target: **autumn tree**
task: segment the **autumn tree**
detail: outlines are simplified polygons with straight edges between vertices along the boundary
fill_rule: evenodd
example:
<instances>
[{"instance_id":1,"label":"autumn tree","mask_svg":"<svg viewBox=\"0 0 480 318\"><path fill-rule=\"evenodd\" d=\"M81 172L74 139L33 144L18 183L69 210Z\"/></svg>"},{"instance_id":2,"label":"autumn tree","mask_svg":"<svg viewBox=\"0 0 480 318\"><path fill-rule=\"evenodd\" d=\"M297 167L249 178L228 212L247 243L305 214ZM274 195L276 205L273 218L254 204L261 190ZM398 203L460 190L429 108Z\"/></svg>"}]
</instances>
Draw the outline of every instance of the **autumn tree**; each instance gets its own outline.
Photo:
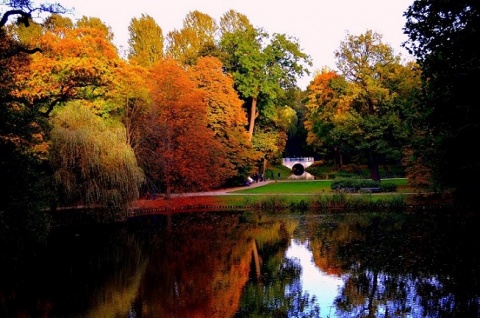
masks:
<instances>
[{"instance_id":1,"label":"autumn tree","mask_svg":"<svg viewBox=\"0 0 480 318\"><path fill-rule=\"evenodd\" d=\"M63 16L59 14L52 14L44 19L44 20L41 24L31 19L27 27L23 24L13 23L7 25L6 28L7 32L13 37L19 40L22 45L30 47L36 47L37 51L42 49L38 46L41 37L47 32L53 31L55 28L62 27L68 29L72 29L74 26L74 24L70 18Z\"/></svg>"},{"instance_id":2,"label":"autumn tree","mask_svg":"<svg viewBox=\"0 0 480 318\"><path fill-rule=\"evenodd\" d=\"M129 204L138 197L138 190L143 180L143 171L138 167L135 155L131 147L126 143L126 136L123 125L117 124L116 126L109 124L100 117L94 114L91 108L79 101L69 103L53 115L53 129L51 133L51 143L52 147L49 153L49 158L54 170L54 176L59 194L63 194L64 199L63 204L85 204L93 208L105 208L116 217L124 217Z\"/></svg>"},{"instance_id":3,"label":"autumn tree","mask_svg":"<svg viewBox=\"0 0 480 318\"><path fill-rule=\"evenodd\" d=\"M347 112L350 106L350 99L347 93L348 84L345 79L332 70L325 68L317 74L307 88L307 94L305 106L307 110L305 117L305 127L307 131L307 143L315 149L317 153L327 157L332 156L336 165L338 163L340 169L342 169L344 156L354 149L353 145L356 133L354 117L350 116Z\"/></svg>"},{"instance_id":4,"label":"autumn tree","mask_svg":"<svg viewBox=\"0 0 480 318\"><path fill-rule=\"evenodd\" d=\"M49 204L46 195L49 189L47 180L45 180L47 169L45 158L46 147L43 133L47 124L46 120L33 109L16 97L15 93L19 88L17 78L20 74L28 72L29 58L26 54L20 53L4 59L0 58L0 172L0 211L10 210L20 212L20 206L25 206L29 210L34 208L37 204L43 207ZM18 46L13 39L4 36L0 41L0 52L7 52Z\"/></svg>"},{"instance_id":5,"label":"autumn tree","mask_svg":"<svg viewBox=\"0 0 480 318\"><path fill-rule=\"evenodd\" d=\"M239 181L243 181L249 174L255 160L258 159L258 155L254 152L245 127L247 123L247 119L245 111L242 107L243 103L234 89L234 82L230 75L223 73L222 64L217 58L211 57L199 58L196 65L192 69L192 76L196 83L198 88L204 92L207 105L208 126L214 133L214 138L219 141L225 151L228 164L224 167L225 175L221 178L225 180L231 179Z\"/></svg>"},{"instance_id":6,"label":"autumn tree","mask_svg":"<svg viewBox=\"0 0 480 318\"><path fill-rule=\"evenodd\" d=\"M226 34L233 33L241 31L246 31L254 27L253 26L246 15L231 9L226 12L221 16L219 24L219 30L221 35Z\"/></svg>"},{"instance_id":7,"label":"autumn tree","mask_svg":"<svg viewBox=\"0 0 480 318\"><path fill-rule=\"evenodd\" d=\"M112 98L111 92L116 83L116 68L123 62L119 59L116 49L111 41L112 35L107 27L98 19L83 17L73 28L63 23L57 26L52 22L37 41L42 53L31 56L31 60L24 72L16 74L17 87L14 97L38 116L52 124L57 122L49 120L52 114L58 112L71 101L78 101L76 108L66 110L64 114L71 116L62 119L73 121L61 127L55 126L50 144L52 148L49 158L59 185L66 190L64 194L70 199L69 203L79 200L90 205L108 206L112 210L118 208L124 211L129 201L137 198L138 192L131 187L138 187L139 177L128 169L139 169L131 157L129 163L121 162L123 155L125 160L128 152L134 153L126 140L127 135L115 114L118 110L117 99ZM70 113L75 112L83 114L81 107L87 107L94 117L87 118L92 124L84 122L82 127L76 127L73 122L80 119ZM111 141L122 145L119 153L115 153L106 145ZM66 142L63 138L70 134L74 139L68 147L62 148L62 143ZM116 179L123 168L125 180ZM47 126L41 136L51 136ZM95 147L105 147L106 153L98 152ZM128 187L127 193L114 187ZM97 135L98 140L94 140L88 134ZM65 172L74 166L70 175ZM116 170L108 165L117 164ZM111 172L110 180L105 177ZM83 149L84 153L75 150ZM109 155L118 156L112 159ZM55 134L61 130L60 136ZM71 161L61 161L67 158Z\"/></svg>"},{"instance_id":8,"label":"autumn tree","mask_svg":"<svg viewBox=\"0 0 480 318\"><path fill-rule=\"evenodd\" d=\"M25 28L41 23L44 19L43 13L63 13L67 10L58 4L37 5L29 1L17 1L1 1L2 11L0 18L0 142L0 211L11 211L20 215L23 210L31 211L49 204L48 169L45 158L46 147L43 134L47 121L39 115L36 108L18 96L17 92L23 88L18 79L28 72L31 55L41 50L33 40L37 37L39 28L30 33L31 37L18 37L12 32L16 25Z\"/></svg>"},{"instance_id":9,"label":"autumn tree","mask_svg":"<svg viewBox=\"0 0 480 318\"><path fill-rule=\"evenodd\" d=\"M107 91L107 87L113 83L113 71L116 62L119 58L115 46L109 41L108 36L103 28L80 27L71 29L60 27L44 34L39 40L39 45L42 49L42 54L37 54L33 56L28 72L21 73L16 77L20 87L16 92L16 97L31 108L36 110L46 118L56 106L73 99L93 99L104 96Z\"/></svg>"},{"instance_id":10,"label":"autumn tree","mask_svg":"<svg viewBox=\"0 0 480 318\"><path fill-rule=\"evenodd\" d=\"M76 29L91 29L100 30L104 34L104 38L111 42L113 39L114 35L111 29L111 27L107 26L101 19L94 17L90 17L84 16L78 20L75 24Z\"/></svg>"},{"instance_id":11,"label":"autumn tree","mask_svg":"<svg viewBox=\"0 0 480 318\"><path fill-rule=\"evenodd\" d=\"M406 106L410 106L409 98L418 87L414 86L404 88L406 74L412 78L416 76L414 69L414 64L404 65L400 64L400 55L395 55L392 48L383 42L380 34L368 30L365 34L357 36L347 35L345 41L341 42L340 47L335 53L337 60L337 66L342 76L349 82L348 93L351 99L348 112L358 132L354 141L356 150L363 154L369 168L370 176L373 180L380 180L379 165L387 160L400 160L402 155L402 147L407 137L407 130L404 124Z\"/></svg>"},{"instance_id":12,"label":"autumn tree","mask_svg":"<svg viewBox=\"0 0 480 318\"><path fill-rule=\"evenodd\" d=\"M17 230L22 233L22 237L27 238L32 231L36 238L44 238L49 227L47 215L42 211L49 206L52 194L50 184L50 173L46 158L46 141L43 134L47 121L33 108L16 95L17 91L22 88L17 79L21 74L28 72L31 55L41 51L35 41L21 41L27 38L16 37L11 31L14 25L31 26L34 20L39 25L44 19L44 13L62 13L66 10L57 4L51 4L37 5L30 1L13 1L0 1L2 8L0 15L0 228L0 240ZM32 39L36 37L36 32L32 32Z\"/></svg>"},{"instance_id":13,"label":"autumn tree","mask_svg":"<svg viewBox=\"0 0 480 318\"><path fill-rule=\"evenodd\" d=\"M114 71L114 84L111 90L107 94L108 102L111 107L108 107L109 111L109 116L114 119L121 121L125 125L127 142L137 153L138 148L142 147L143 140L141 132L146 128L141 126L145 123L144 118L147 114L150 106L150 94L146 84L146 80L145 75L149 70L139 65L127 63L120 61Z\"/></svg>"},{"instance_id":14,"label":"autumn tree","mask_svg":"<svg viewBox=\"0 0 480 318\"><path fill-rule=\"evenodd\" d=\"M478 79L480 75L480 54L477 42L480 37L480 7L478 1L468 0L449 1L429 0L415 0L405 13L407 20L404 30L411 40L405 43L406 48L416 57L422 71L423 93L415 128L418 138L414 144L413 158L418 158L432 170L432 182L438 190L453 189L462 197L474 197L478 192L479 186L477 181L480 173L479 157L476 153L477 136L479 135L479 109L476 96Z\"/></svg>"},{"instance_id":15,"label":"autumn tree","mask_svg":"<svg viewBox=\"0 0 480 318\"><path fill-rule=\"evenodd\" d=\"M207 127L208 121L207 106L204 93L196 87L196 83L190 79L188 74L176 61L170 59L156 63L148 76L152 103L150 112L145 119L147 123L143 126L147 128L144 134L145 146L141 150L140 155L146 164L144 168L149 178L156 181L157 189L165 193L168 198L172 192L197 191L204 190L221 185L225 174L224 169L229 166L225 153L219 141L214 138L214 132Z\"/></svg>"},{"instance_id":16,"label":"autumn tree","mask_svg":"<svg viewBox=\"0 0 480 318\"><path fill-rule=\"evenodd\" d=\"M128 40L129 47L128 60L137 62L138 64L146 67L151 66L156 62L163 58L164 54L164 38L162 29L150 15L142 14L140 18L134 18L132 19L128 28L130 36Z\"/></svg>"},{"instance_id":17,"label":"autumn tree","mask_svg":"<svg viewBox=\"0 0 480 318\"><path fill-rule=\"evenodd\" d=\"M210 47L215 47L216 43L216 39L215 39L218 28L216 21L208 15L196 10L195 11L189 12L183 22L183 28L179 30L173 30L167 34L167 55L176 60L183 65L191 65L195 64L197 59L202 51L208 51Z\"/></svg>"}]
</instances>

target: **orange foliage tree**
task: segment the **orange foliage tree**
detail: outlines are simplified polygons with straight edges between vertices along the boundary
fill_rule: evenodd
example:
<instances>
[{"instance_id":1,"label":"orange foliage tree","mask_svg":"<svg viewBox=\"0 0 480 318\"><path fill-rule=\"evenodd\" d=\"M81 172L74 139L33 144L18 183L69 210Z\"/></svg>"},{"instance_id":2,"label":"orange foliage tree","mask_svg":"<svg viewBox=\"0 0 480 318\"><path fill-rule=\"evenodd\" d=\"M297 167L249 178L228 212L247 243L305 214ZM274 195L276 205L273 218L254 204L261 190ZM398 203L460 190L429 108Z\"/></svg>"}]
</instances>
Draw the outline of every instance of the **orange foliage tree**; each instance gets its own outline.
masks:
<instances>
[{"instance_id":1,"label":"orange foliage tree","mask_svg":"<svg viewBox=\"0 0 480 318\"><path fill-rule=\"evenodd\" d=\"M192 78L196 81L197 85L205 94L205 100L207 104L208 126L214 133L215 138L221 143L226 153L226 171L224 171L229 173L223 177L226 179L230 177L232 182L238 182L247 177L252 167L261 154L254 151L246 127L248 123L247 119L247 115L243 107L243 103L234 89L234 82L231 76L223 72L222 68L223 66L220 60L214 57L204 57L199 59L197 63L192 69Z\"/></svg>"},{"instance_id":2,"label":"orange foliage tree","mask_svg":"<svg viewBox=\"0 0 480 318\"><path fill-rule=\"evenodd\" d=\"M350 99L346 97L347 85L348 85L344 78L328 68L323 68L315 77L308 87L307 92L307 100L305 104L306 110L304 125L307 131L307 144L317 151L333 154L334 162L339 164L339 168L342 169L344 152L349 151L348 137L355 134L354 117L348 115L347 111L350 106Z\"/></svg>"},{"instance_id":3,"label":"orange foliage tree","mask_svg":"<svg viewBox=\"0 0 480 318\"><path fill-rule=\"evenodd\" d=\"M87 27L71 29L60 27L45 33L39 40L39 46L43 49L43 54L33 54L29 72L19 73L16 79L20 87L15 93L16 97L22 100L25 104L35 108L43 115L48 116L54 107L73 99L86 99L91 100L105 95L113 81L113 70L119 58L115 47L109 40L104 30Z\"/></svg>"},{"instance_id":4,"label":"orange foliage tree","mask_svg":"<svg viewBox=\"0 0 480 318\"><path fill-rule=\"evenodd\" d=\"M213 131L207 127L207 108L202 91L198 89L185 70L172 60L165 60L154 65L149 76L148 84L150 89L152 104L149 114L145 118L147 122L144 138L146 145L142 150L140 155L146 164L144 169L149 177L153 179L169 199L171 192L199 191L222 185L225 169L230 166L226 160L225 152L220 143L214 137Z\"/></svg>"}]
</instances>

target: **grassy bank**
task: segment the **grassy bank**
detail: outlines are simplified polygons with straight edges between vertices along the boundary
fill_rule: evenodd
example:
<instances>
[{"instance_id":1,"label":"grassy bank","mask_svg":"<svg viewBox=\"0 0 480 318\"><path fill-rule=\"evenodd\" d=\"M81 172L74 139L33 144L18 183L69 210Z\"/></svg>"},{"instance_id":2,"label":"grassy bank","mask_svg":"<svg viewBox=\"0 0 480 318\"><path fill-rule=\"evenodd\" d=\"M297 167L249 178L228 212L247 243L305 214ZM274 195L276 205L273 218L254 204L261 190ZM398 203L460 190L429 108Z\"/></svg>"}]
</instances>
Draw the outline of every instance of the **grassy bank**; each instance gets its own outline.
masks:
<instances>
[{"instance_id":1,"label":"grassy bank","mask_svg":"<svg viewBox=\"0 0 480 318\"><path fill-rule=\"evenodd\" d=\"M279 210L287 208L293 210L323 210L340 209L353 211L364 210L375 210L382 209L383 211L403 209L412 203L409 199L412 195L408 193L408 188L406 184L406 179L391 179L381 181L395 184L400 191L389 193L348 193L336 192L331 189L332 180L324 180L304 181L294 180L270 181L258 187L246 187L230 191L228 195L188 196L182 196L169 200L158 200L148 202L157 208L168 210L207 208L249 208L267 210Z\"/></svg>"},{"instance_id":2,"label":"grassy bank","mask_svg":"<svg viewBox=\"0 0 480 318\"><path fill-rule=\"evenodd\" d=\"M204 196L200 195L196 196L181 195L170 200L159 199L155 201L143 202L145 209L168 210L214 209L231 208L249 208L267 210L279 210L287 208L293 210L305 210L309 209L324 210L340 209L353 211L366 210L398 210L414 206L447 206L451 203L450 199L434 194L419 194L409 187L406 178L385 178L381 180L381 185L394 185L396 191L392 192L370 193L345 193L332 190L332 183L339 179L293 180L287 179L289 174L288 167L274 168L270 167L266 174L267 183L259 182L263 186L251 187L244 187L227 190L228 195L222 194ZM277 179L279 171L281 178ZM272 173L275 178L270 178Z\"/></svg>"}]
</instances>

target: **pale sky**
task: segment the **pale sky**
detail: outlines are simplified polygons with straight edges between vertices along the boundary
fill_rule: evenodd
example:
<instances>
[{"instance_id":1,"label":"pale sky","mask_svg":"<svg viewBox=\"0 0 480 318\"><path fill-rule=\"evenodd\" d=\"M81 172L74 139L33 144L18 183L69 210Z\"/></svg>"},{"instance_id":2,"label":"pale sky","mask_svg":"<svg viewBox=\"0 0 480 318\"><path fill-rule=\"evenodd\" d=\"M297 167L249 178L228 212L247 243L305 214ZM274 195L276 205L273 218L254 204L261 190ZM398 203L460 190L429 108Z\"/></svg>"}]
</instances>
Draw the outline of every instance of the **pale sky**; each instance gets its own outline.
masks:
<instances>
[{"instance_id":1,"label":"pale sky","mask_svg":"<svg viewBox=\"0 0 480 318\"><path fill-rule=\"evenodd\" d=\"M314 72L325 66L336 70L334 52L345 39L347 32L353 35L363 34L368 30L372 30L383 35L383 42L391 45L395 52L405 59L411 59L400 44L408 39L402 30L405 24L403 13L414 0L276 0L136 0L132 1L104 0L55 0L66 7L75 8L75 19L84 16L100 18L106 25L110 26L115 36L114 41L121 51L127 49L128 27L132 18L139 18L142 13L151 16L162 29L164 35L175 29L181 29L185 18L189 12L196 10L209 15L218 22L223 14L231 9L246 15L254 26L264 28L269 34L280 33L297 38L303 51L313 59L312 75L299 80L299 85L303 90L312 80Z\"/></svg>"}]
</instances>

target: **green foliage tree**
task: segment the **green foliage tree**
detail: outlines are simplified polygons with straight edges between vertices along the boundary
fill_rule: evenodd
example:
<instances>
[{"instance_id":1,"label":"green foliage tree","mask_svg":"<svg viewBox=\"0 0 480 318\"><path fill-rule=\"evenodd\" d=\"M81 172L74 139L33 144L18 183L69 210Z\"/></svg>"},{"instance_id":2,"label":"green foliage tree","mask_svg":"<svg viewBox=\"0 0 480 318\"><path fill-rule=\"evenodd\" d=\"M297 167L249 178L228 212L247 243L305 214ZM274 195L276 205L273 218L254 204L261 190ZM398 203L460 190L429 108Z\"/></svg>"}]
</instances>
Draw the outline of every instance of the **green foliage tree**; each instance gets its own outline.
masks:
<instances>
[{"instance_id":1,"label":"green foliage tree","mask_svg":"<svg viewBox=\"0 0 480 318\"><path fill-rule=\"evenodd\" d=\"M130 23L129 28L130 37L128 41L129 47L128 60L137 62L140 65L147 67L152 65L159 60L163 58L164 54L164 38L162 29L151 16L143 14L140 18L133 18Z\"/></svg>"},{"instance_id":2,"label":"green foliage tree","mask_svg":"<svg viewBox=\"0 0 480 318\"><path fill-rule=\"evenodd\" d=\"M287 90L286 91L284 105L289 105L296 113L296 122L292 123L287 132L288 133L286 145L283 155L285 157L314 157L316 154L312 146L308 145L307 140L307 135L308 133L305 127L305 122L307 110L305 103L307 91L299 88L292 88Z\"/></svg>"},{"instance_id":3,"label":"green foliage tree","mask_svg":"<svg viewBox=\"0 0 480 318\"><path fill-rule=\"evenodd\" d=\"M473 0L415 0L405 13L407 21L404 29L410 40L404 46L416 57L422 71L423 93L416 121L415 132L418 137L415 141L413 159L417 158L432 169L432 181L438 189L455 189L460 196L471 197L479 192L480 162L476 151L477 137L480 133L480 117L476 94L477 85L480 74L480 50L477 44L480 34L480 4Z\"/></svg>"},{"instance_id":4,"label":"green foliage tree","mask_svg":"<svg viewBox=\"0 0 480 318\"><path fill-rule=\"evenodd\" d=\"M395 55L392 48L383 42L380 34L368 30L365 34L359 36L347 35L345 41L341 42L340 48L335 52L338 68L349 84L347 94L350 99L348 111L355 120L354 125L358 133L350 138L355 144L356 149L362 153L369 167L370 177L374 180L380 180L379 163L384 163L386 159L400 161L402 153L402 146L406 140L408 132L403 124L403 120L406 106L411 106L407 101L417 87L401 87L406 83L404 75L408 73L413 78L416 74L411 66L401 65L399 55Z\"/></svg>"},{"instance_id":5,"label":"green foliage tree","mask_svg":"<svg viewBox=\"0 0 480 318\"><path fill-rule=\"evenodd\" d=\"M267 104L280 98L286 88L296 87L296 78L308 72L307 66L311 64L309 56L302 52L296 39L290 38L283 34L275 34L270 38L268 34L260 29L256 29L246 25L232 32L223 33L220 43L220 47L223 53L222 58L226 71L232 74L235 81L235 87L247 107L249 119L249 134L252 139L256 119L259 115L262 104ZM260 98L265 99L265 103L258 103Z\"/></svg>"},{"instance_id":6,"label":"green foliage tree","mask_svg":"<svg viewBox=\"0 0 480 318\"><path fill-rule=\"evenodd\" d=\"M333 157L334 165L338 164L341 170L343 167L343 158L353 149L351 139L355 134L355 126L356 121L354 116L348 115L347 110L350 105L350 99L347 93L349 84L344 78L328 68L324 68L318 73L310 84L307 89L307 100L305 104L307 111L305 117L305 125L307 132L307 143L326 158Z\"/></svg>"},{"instance_id":7,"label":"green foliage tree","mask_svg":"<svg viewBox=\"0 0 480 318\"><path fill-rule=\"evenodd\" d=\"M51 134L51 149L49 153L49 158L54 171L54 177L58 191L64 195L65 203L76 204L80 203L93 207L106 207L115 216L124 216L130 202L138 198L138 190L144 178L142 170L138 167L136 158L132 149L126 142L126 134L123 125L109 125L100 117L94 114L90 108L78 101L71 102L55 114L52 119L53 127Z\"/></svg>"},{"instance_id":8,"label":"green foliage tree","mask_svg":"<svg viewBox=\"0 0 480 318\"><path fill-rule=\"evenodd\" d=\"M274 161L279 162L285 149L289 131L294 127L298 119L295 110L287 105L270 102L270 104L263 107L263 111L258 118L258 124L252 141L254 146L261 154L262 163L259 167L260 172L265 173L268 163Z\"/></svg>"}]
</instances>

